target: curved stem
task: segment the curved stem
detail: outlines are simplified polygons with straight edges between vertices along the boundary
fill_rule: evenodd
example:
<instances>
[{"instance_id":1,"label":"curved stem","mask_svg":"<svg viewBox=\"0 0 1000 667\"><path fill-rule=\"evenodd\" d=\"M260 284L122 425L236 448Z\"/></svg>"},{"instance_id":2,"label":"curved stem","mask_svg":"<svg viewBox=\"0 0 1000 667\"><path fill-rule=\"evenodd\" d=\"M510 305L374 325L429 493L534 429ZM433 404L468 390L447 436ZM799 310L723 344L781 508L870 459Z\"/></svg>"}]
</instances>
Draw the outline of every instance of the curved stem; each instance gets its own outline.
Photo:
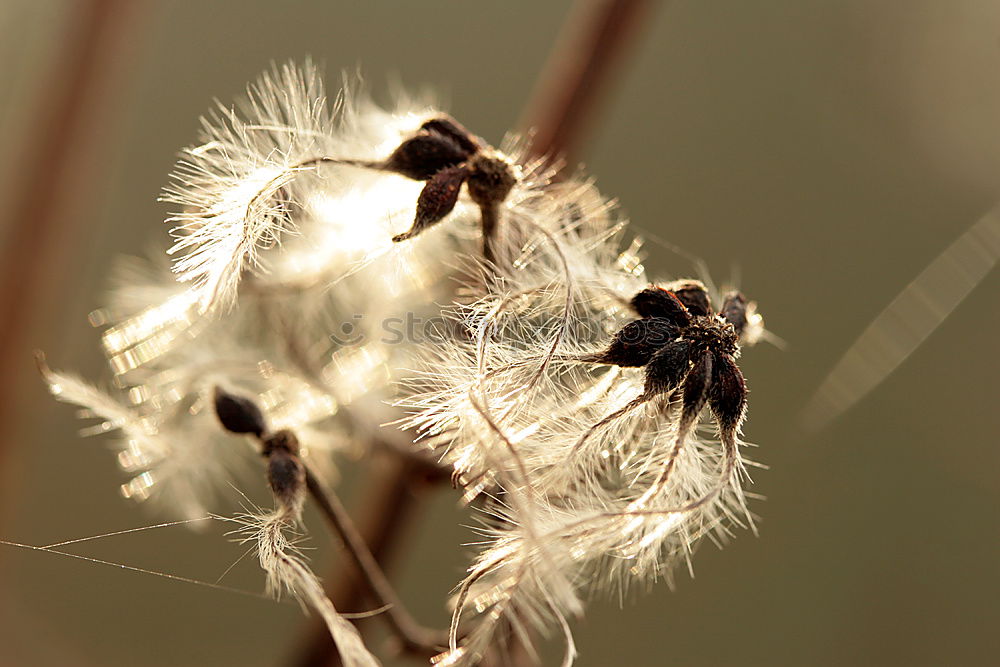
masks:
<instances>
[{"instance_id":1,"label":"curved stem","mask_svg":"<svg viewBox=\"0 0 1000 667\"><path fill-rule=\"evenodd\" d=\"M305 466L307 490L328 523L341 539L356 567L363 577L379 605L387 607L385 617L393 631L401 641L406 649L432 656L445 646L445 635L425 628L416 622L406 609L363 538L358 531L338 496L334 492L326 490L309 468Z\"/></svg>"}]
</instances>

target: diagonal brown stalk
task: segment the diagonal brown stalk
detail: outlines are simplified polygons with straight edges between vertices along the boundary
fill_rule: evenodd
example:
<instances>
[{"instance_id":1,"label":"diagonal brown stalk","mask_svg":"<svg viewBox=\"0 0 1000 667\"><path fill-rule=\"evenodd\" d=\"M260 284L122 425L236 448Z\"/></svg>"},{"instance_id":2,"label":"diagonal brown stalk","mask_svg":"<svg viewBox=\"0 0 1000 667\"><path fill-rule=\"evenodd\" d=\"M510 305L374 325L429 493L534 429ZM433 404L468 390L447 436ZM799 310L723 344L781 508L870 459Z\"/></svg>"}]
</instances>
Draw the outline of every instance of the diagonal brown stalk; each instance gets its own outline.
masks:
<instances>
[{"instance_id":1,"label":"diagonal brown stalk","mask_svg":"<svg viewBox=\"0 0 1000 667\"><path fill-rule=\"evenodd\" d=\"M368 550L384 571L396 560L403 542L408 537L410 524L417 519L426 497L442 479L447 479L436 466L430 466L416 457L404 457L392 450L376 453L370 466L366 480L371 489L360 504L363 509L358 525L358 535L367 545ZM321 621L313 621L292 663L298 665L324 665L339 664L339 658ZM370 595L366 583L344 568L338 568L337 575L327 587L327 592L337 608L347 612L359 610ZM359 623L363 632L368 621L364 620Z\"/></svg>"},{"instance_id":2,"label":"diagonal brown stalk","mask_svg":"<svg viewBox=\"0 0 1000 667\"><path fill-rule=\"evenodd\" d=\"M65 211L65 206L93 170L79 169L80 157L95 147L90 145L100 109L104 106L109 79L133 18L142 3L125 0L89 0L79 3L70 24L71 30L44 87L38 115L17 169L5 223L8 230L0 268L0 407L0 456L7 447L17 409L18 372L31 361L29 338L42 312L41 304L51 297L57 282L62 276L69 251L82 231L73 228L80 217Z\"/></svg>"},{"instance_id":3,"label":"diagonal brown stalk","mask_svg":"<svg viewBox=\"0 0 1000 667\"><path fill-rule=\"evenodd\" d=\"M531 151L533 155L572 164L586 137L587 131L597 115L599 105L629 49L633 48L644 18L650 13L653 3L648 0L605 0L598 2L580 0L563 28L563 32L544 69L521 119L520 128L532 131Z\"/></svg>"},{"instance_id":4,"label":"diagonal brown stalk","mask_svg":"<svg viewBox=\"0 0 1000 667\"><path fill-rule=\"evenodd\" d=\"M531 151L535 156L568 161L573 159L583 142L601 97L629 48L633 47L641 20L648 12L652 3L647 0L579 0L567 21L562 36L553 51L524 113L521 127L523 131L534 130ZM399 460L376 476L361 505L370 509L367 518L358 525L372 552L385 570L387 561L397 554L405 535L406 524L416 520L423 509L417 501L428 494L412 494L413 487L427 484L429 478L425 469L411 461ZM315 623L293 663L299 667L324 667L339 664L339 657L329 636L320 625ZM340 569L330 580L328 593L338 609L349 611L360 608L366 590L351 572ZM513 639L506 648L507 664L528 664L528 652Z\"/></svg>"},{"instance_id":5,"label":"diagonal brown stalk","mask_svg":"<svg viewBox=\"0 0 1000 667\"><path fill-rule=\"evenodd\" d=\"M406 651L432 658L445 644L445 633L436 633L419 625L407 611L362 537L358 532L338 496L325 488L308 467L304 467L308 492L324 518L341 540L351 558L354 565L379 605L385 607L385 617L397 638L401 641Z\"/></svg>"}]
</instances>

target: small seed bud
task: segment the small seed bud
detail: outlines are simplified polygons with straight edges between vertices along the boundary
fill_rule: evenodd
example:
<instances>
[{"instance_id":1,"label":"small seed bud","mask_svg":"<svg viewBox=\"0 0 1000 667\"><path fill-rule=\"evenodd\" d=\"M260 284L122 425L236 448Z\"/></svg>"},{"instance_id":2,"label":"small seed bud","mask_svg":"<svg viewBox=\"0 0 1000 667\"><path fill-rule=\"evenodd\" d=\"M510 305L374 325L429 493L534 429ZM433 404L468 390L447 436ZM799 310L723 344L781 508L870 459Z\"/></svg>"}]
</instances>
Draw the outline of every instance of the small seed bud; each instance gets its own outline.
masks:
<instances>
[{"instance_id":1,"label":"small seed bud","mask_svg":"<svg viewBox=\"0 0 1000 667\"><path fill-rule=\"evenodd\" d=\"M738 336L742 336L744 331L748 324L748 303L745 297L742 293L733 291L725 296L723 306L720 312L721 316L733 325L735 331Z\"/></svg>"},{"instance_id":2,"label":"small seed bud","mask_svg":"<svg viewBox=\"0 0 1000 667\"><path fill-rule=\"evenodd\" d=\"M228 393L217 386L215 390L214 405L216 413L223 427L230 432L244 434L252 434L259 438L266 430L266 423L262 412L255 402L248 398Z\"/></svg>"},{"instance_id":3,"label":"small seed bud","mask_svg":"<svg viewBox=\"0 0 1000 667\"><path fill-rule=\"evenodd\" d=\"M267 476L269 485L275 497L282 505L293 506L301 502L305 487L305 472L302 464L298 457L282 450L276 450L269 457L267 468Z\"/></svg>"},{"instance_id":4,"label":"small seed bud","mask_svg":"<svg viewBox=\"0 0 1000 667\"><path fill-rule=\"evenodd\" d=\"M305 470L298 456L299 444L294 433L288 430L281 430L267 436L262 443L262 454L268 459L267 474L269 485L275 497L285 506L294 506L301 502L305 487Z\"/></svg>"}]
</instances>

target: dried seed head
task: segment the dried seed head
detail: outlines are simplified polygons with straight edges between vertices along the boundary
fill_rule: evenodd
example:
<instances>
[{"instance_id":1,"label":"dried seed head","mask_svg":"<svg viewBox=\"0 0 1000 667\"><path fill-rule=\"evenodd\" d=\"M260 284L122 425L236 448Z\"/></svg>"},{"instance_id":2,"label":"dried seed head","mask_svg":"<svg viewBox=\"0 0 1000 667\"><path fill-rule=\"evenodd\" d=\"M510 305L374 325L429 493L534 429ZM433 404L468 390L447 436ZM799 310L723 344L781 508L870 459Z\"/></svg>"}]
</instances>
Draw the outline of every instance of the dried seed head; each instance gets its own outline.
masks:
<instances>
[{"instance_id":1,"label":"dried seed head","mask_svg":"<svg viewBox=\"0 0 1000 667\"><path fill-rule=\"evenodd\" d=\"M119 463L133 477L122 492L133 498L156 497L166 511L201 517L230 485L245 480L240 458L248 453L219 429L259 436L288 427L301 439L309 467L324 477L335 463L332 451L368 441L368 433L400 415L387 405L392 382L423 338L388 339L385 321L408 312L418 321L430 321L455 294L451 260L476 252L474 207L462 201L455 209L453 225L424 244L393 245L390 240L413 210L422 185L382 169L393 149L421 132L435 135L461 157L478 149L478 141L437 110L404 98L391 109L378 108L348 80L329 105L317 70L288 65L264 75L241 103L220 108L206 120L198 144L184 151L165 198L176 206L173 273L165 255L155 262L132 261L117 277L113 298L92 322L104 328L103 345L114 376L114 389L102 393L74 378L59 378L60 398L90 407L110 421L100 432L121 428ZM324 160L324 156L355 158L356 162ZM216 384L228 389L217 398Z\"/></svg>"},{"instance_id":2,"label":"dried seed head","mask_svg":"<svg viewBox=\"0 0 1000 667\"><path fill-rule=\"evenodd\" d=\"M507 198L517 183L515 168L509 159L501 153L483 144L456 121L446 116L440 116L424 122L415 135L403 141L383 163L366 165L375 168L394 172L415 180L427 181L418 198L416 214L411 229L392 238L395 243L409 240L443 219L455 209L463 182L467 185L470 197L480 207L484 258L492 263L495 258L493 250L499 207Z\"/></svg>"},{"instance_id":3,"label":"dried seed head","mask_svg":"<svg viewBox=\"0 0 1000 667\"><path fill-rule=\"evenodd\" d=\"M472 567L456 601L451 646L442 663L476 665L506 623L552 629L581 608L577 589L594 582L617 589L665 576L690 557L694 544L706 534L725 540L731 526L750 523L741 483L745 478L739 431L745 411L745 385L731 356L737 351L735 328L712 308L707 290L695 280L677 281L668 289L648 282L634 242L622 253L617 234L623 227L590 187L568 182L562 190L550 186L546 233L529 234L513 270L497 280L487 296L455 313L468 340L448 342L427 366L407 404L420 411L409 424L420 429L453 468L469 499L482 492L503 501L484 505L495 514L486 531L491 540ZM706 406L711 407L720 436L708 440L698 423ZM518 181L501 211L519 199L522 185ZM457 630L465 620L471 628L460 643ZM462 610L479 613L474 620L460 618Z\"/></svg>"}]
</instances>

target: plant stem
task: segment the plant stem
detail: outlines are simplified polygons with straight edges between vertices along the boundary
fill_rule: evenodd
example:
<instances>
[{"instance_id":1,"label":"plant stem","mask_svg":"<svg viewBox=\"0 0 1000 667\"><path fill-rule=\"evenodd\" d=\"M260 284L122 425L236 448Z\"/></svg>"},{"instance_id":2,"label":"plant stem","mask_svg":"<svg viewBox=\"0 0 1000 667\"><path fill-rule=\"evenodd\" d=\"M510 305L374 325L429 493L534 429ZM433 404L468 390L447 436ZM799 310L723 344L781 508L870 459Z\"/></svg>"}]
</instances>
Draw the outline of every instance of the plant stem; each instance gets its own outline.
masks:
<instances>
[{"instance_id":1,"label":"plant stem","mask_svg":"<svg viewBox=\"0 0 1000 667\"><path fill-rule=\"evenodd\" d=\"M495 249L498 220L498 211L495 205L481 207L482 251L484 261L490 264L495 264L497 260Z\"/></svg>"},{"instance_id":2,"label":"plant stem","mask_svg":"<svg viewBox=\"0 0 1000 667\"><path fill-rule=\"evenodd\" d=\"M634 37L653 4L648 0L579 0L541 75L520 122L521 129L534 131L530 149L533 155L570 163L582 144L586 129L592 121L605 88L626 50L634 44Z\"/></svg>"},{"instance_id":3,"label":"plant stem","mask_svg":"<svg viewBox=\"0 0 1000 667\"><path fill-rule=\"evenodd\" d=\"M305 467L307 488L311 497L330 526L337 533L356 567L378 604L386 607L385 617L393 631L408 652L419 653L431 657L448 645L443 632L435 632L419 625L406 609L363 538L358 531L338 496L332 491L325 489L309 468Z\"/></svg>"}]
</instances>

